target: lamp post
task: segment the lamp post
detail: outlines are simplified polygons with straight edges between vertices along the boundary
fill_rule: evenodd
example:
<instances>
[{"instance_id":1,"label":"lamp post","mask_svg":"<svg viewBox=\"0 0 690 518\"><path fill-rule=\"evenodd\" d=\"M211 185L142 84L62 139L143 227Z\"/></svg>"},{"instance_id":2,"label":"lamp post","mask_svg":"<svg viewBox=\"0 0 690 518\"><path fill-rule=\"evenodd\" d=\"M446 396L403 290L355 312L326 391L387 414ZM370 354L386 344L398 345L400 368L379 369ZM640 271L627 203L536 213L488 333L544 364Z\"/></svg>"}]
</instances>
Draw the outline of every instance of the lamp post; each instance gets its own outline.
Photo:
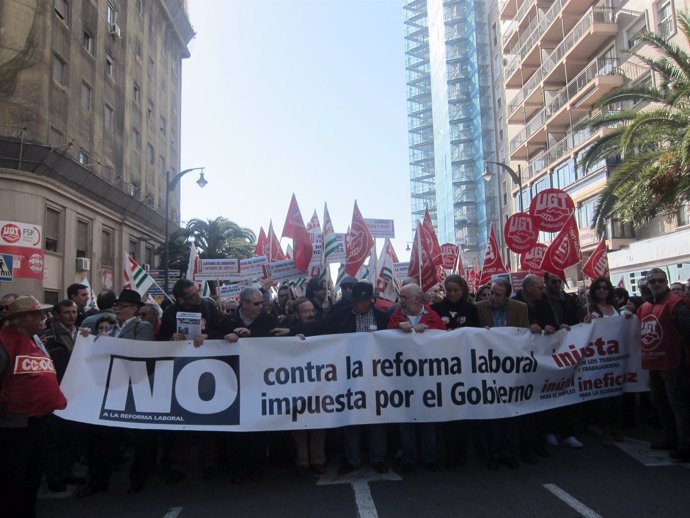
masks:
<instances>
[{"instance_id":1,"label":"lamp post","mask_svg":"<svg viewBox=\"0 0 690 518\"><path fill-rule=\"evenodd\" d=\"M196 183L202 188L208 183L204 177L204 167L196 167L181 171L171 178L170 177L170 171L166 171L166 192L165 215L165 231L164 254L163 263L164 261L164 291L167 296L169 284L168 260L169 244L169 204L170 192L174 190L183 176L188 173L197 170L201 170L199 178Z\"/></svg>"},{"instance_id":2,"label":"lamp post","mask_svg":"<svg viewBox=\"0 0 690 518\"><path fill-rule=\"evenodd\" d=\"M517 172L507 165L501 162L485 161L485 170L482 176L484 180L488 182L493 178L493 173L488 169L488 164L493 164L499 166L510 175L511 179L518 185L519 191L519 204L520 212L523 212L522 190L521 173L521 167L518 163L518 168Z\"/></svg>"}]
</instances>

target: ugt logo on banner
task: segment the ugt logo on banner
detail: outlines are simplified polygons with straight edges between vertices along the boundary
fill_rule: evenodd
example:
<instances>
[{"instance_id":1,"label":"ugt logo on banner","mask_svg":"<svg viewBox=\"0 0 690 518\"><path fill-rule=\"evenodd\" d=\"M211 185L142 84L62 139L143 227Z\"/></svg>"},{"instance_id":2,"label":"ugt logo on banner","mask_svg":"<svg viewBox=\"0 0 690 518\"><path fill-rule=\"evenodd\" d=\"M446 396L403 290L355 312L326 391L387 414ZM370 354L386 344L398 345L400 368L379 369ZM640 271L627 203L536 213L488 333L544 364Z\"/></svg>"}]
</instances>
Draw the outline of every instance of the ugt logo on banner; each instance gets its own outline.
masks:
<instances>
[{"instance_id":1,"label":"ugt logo on banner","mask_svg":"<svg viewBox=\"0 0 690 518\"><path fill-rule=\"evenodd\" d=\"M238 425L240 420L239 373L239 355L208 358L183 357L175 358L133 358L118 356L111 356L108 379L101 408L101 419L128 422L142 422L177 425L184 424L202 425L207 424Z\"/></svg>"}]
</instances>

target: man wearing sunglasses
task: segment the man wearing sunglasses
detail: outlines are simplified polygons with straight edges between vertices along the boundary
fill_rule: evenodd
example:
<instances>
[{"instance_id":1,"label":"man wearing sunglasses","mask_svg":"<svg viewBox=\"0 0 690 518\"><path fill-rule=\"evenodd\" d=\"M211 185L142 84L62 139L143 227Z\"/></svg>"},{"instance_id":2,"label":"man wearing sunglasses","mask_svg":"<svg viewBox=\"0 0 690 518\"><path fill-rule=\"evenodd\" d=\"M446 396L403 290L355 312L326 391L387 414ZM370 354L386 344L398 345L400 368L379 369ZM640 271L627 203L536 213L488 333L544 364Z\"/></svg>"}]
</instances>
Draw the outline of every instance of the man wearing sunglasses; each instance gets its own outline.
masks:
<instances>
[{"instance_id":1,"label":"man wearing sunglasses","mask_svg":"<svg viewBox=\"0 0 690 518\"><path fill-rule=\"evenodd\" d=\"M669 290L666 273L658 268L652 268L646 275L647 284L652 294L652 299L642 304L637 313L641 323L641 344L642 368L650 370L650 380L651 398L661 420L666 436L664 440L653 443L651 448L671 450L669 456L676 462L690 462L690 360L688 350L690 343L690 311L683 299Z\"/></svg>"}]
</instances>

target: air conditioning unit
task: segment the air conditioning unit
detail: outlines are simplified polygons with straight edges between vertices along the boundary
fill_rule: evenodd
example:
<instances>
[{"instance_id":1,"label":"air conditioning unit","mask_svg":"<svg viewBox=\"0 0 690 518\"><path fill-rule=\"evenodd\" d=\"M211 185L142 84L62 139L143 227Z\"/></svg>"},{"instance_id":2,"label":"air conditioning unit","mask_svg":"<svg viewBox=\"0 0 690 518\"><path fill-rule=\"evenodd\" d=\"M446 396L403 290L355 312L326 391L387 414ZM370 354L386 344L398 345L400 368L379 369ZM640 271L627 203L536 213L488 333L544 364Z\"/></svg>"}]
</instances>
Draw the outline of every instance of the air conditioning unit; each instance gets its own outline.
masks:
<instances>
[{"instance_id":1,"label":"air conditioning unit","mask_svg":"<svg viewBox=\"0 0 690 518\"><path fill-rule=\"evenodd\" d=\"M114 23L109 26L109 31L110 35L116 38L121 38L121 30L118 24Z\"/></svg>"},{"instance_id":2,"label":"air conditioning unit","mask_svg":"<svg viewBox=\"0 0 690 518\"><path fill-rule=\"evenodd\" d=\"M147 264L145 262L142 266L144 270L148 272L150 269L150 264Z\"/></svg>"},{"instance_id":3,"label":"air conditioning unit","mask_svg":"<svg viewBox=\"0 0 690 518\"><path fill-rule=\"evenodd\" d=\"M86 271L90 271L90 259L81 257L76 259L76 270L81 272Z\"/></svg>"}]
</instances>

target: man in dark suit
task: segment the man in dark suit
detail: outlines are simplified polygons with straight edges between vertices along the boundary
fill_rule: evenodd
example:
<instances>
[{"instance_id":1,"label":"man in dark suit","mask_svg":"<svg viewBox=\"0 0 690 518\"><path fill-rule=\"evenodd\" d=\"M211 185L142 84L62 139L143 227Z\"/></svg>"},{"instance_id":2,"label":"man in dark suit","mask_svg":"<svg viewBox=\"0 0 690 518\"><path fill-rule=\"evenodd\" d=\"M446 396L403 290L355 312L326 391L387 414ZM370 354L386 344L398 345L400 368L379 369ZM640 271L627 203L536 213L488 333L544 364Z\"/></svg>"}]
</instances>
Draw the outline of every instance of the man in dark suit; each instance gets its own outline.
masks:
<instances>
[{"instance_id":1,"label":"man in dark suit","mask_svg":"<svg viewBox=\"0 0 690 518\"><path fill-rule=\"evenodd\" d=\"M506 279L499 279L492 283L489 300L480 302L477 305L480 326L489 328L496 327L529 327L528 310L527 305L521 302L509 298L513 288ZM487 465L489 469L497 469L502 462L511 469L517 469L519 466L517 458L518 451L519 431L518 418L503 418L487 421L488 449L488 460Z\"/></svg>"},{"instance_id":2,"label":"man in dark suit","mask_svg":"<svg viewBox=\"0 0 690 518\"><path fill-rule=\"evenodd\" d=\"M90 496L108 489L110 476L116 464L122 437L122 429L104 426L91 426L88 434L87 452L90 474L90 483L76 494L80 497ZM153 341L155 337L151 323L139 319L138 312L143 304L139 293L129 289L123 289L114 306L117 323L108 330L108 336L125 339L131 339L143 341ZM151 467L151 463L155 461L157 450L154 430L139 430L134 433L134 451L130 474L130 494L135 494L142 490Z\"/></svg>"}]
</instances>

